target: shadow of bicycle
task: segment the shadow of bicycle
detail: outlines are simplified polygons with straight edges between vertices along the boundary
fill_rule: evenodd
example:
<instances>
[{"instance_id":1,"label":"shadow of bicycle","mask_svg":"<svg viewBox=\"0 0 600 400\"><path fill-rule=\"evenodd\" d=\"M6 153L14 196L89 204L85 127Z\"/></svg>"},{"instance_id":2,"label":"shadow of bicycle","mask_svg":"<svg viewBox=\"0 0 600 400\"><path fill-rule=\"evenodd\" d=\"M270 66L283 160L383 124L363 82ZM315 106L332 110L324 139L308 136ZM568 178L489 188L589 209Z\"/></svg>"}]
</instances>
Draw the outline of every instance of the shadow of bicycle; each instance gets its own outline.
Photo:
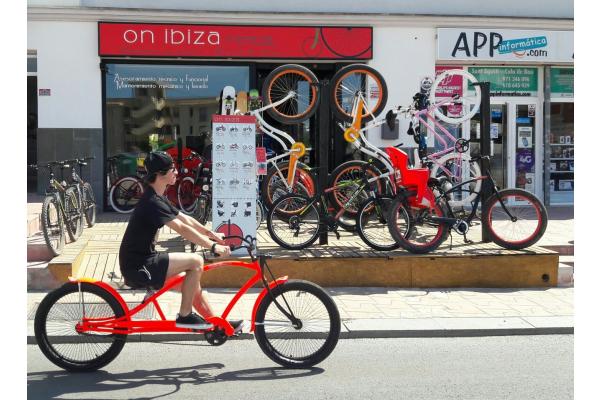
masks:
<instances>
[{"instance_id":1,"label":"shadow of bicycle","mask_svg":"<svg viewBox=\"0 0 600 400\"><path fill-rule=\"evenodd\" d=\"M65 395L77 393L77 394L94 393L95 397L102 393L109 393L113 395L119 392L146 387L152 387L153 396L130 398L139 400L146 399L155 399L171 395L180 391L184 385L198 385L212 383L239 381L256 381L300 378L320 374L324 372L322 368L294 369L288 369L279 367L259 368L225 372L218 374L214 372L224 368L224 364L216 363L193 366L152 370L135 370L130 372L113 374L102 370L89 373L71 373L64 371L49 371L28 373L27 382L28 399L52 399L61 398ZM157 385L163 387L169 392L163 392Z\"/></svg>"}]
</instances>

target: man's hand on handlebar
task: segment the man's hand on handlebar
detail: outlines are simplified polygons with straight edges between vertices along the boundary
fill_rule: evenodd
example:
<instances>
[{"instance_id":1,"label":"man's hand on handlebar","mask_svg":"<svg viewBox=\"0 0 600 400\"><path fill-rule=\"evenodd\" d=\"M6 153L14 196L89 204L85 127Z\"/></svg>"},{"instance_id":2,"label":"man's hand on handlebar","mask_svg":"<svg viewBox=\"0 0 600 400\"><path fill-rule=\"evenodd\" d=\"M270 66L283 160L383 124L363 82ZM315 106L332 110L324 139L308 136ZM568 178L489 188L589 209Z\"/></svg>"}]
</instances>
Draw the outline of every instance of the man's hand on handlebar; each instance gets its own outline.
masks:
<instances>
[{"instance_id":1,"label":"man's hand on handlebar","mask_svg":"<svg viewBox=\"0 0 600 400\"><path fill-rule=\"evenodd\" d=\"M231 254L231 249L229 245L214 244L212 247L212 251L215 255L222 256L230 256Z\"/></svg>"}]
</instances>

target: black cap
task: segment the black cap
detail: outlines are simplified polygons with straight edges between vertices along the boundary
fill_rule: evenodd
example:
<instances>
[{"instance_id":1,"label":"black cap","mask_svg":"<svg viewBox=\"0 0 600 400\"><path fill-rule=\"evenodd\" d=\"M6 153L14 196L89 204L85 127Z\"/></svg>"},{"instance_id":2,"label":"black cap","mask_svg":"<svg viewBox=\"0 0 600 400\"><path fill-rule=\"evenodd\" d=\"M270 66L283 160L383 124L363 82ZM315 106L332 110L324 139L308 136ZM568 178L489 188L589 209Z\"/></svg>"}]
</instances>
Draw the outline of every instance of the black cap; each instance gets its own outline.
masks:
<instances>
[{"instance_id":1,"label":"black cap","mask_svg":"<svg viewBox=\"0 0 600 400\"><path fill-rule=\"evenodd\" d=\"M150 175L162 171L168 171L173 164L173 160L171 156L167 152L161 151L153 151L148 154L144 161L144 165L149 176Z\"/></svg>"}]
</instances>

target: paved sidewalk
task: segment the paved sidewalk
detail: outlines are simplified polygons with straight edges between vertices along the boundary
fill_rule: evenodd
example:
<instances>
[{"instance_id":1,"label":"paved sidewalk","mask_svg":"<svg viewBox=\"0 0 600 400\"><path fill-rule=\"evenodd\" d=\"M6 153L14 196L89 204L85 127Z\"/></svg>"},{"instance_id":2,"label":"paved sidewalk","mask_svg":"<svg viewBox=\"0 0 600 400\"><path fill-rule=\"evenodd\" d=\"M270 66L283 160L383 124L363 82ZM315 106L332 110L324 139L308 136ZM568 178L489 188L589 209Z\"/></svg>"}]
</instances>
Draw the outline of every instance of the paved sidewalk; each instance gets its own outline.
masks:
<instances>
[{"instance_id":1,"label":"paved sidewalk","mask_svg":"<svg viewBox=\"0 0 600 400\"><path fill-rule=\"evenodd\" d=\"M521 289L473 289L469 288L441 289L363 288L340 287L326 289L336 301L342 320L342 338L409 337L476 336L550 334L573 333L574 320L573 303L573 288ZM230 319L249 319L259 289L251 289L232 310ZM217 314L222 312L236 291L232 289L207 289L208 299ZM185 334L132 334L129 340L142 341L203 339L203 335ZM34 343L33 320L37 306L47 292L29 292L28 297L28 343ZM174 319L179 307L180 293L170 291L161 298L160 304L167 318ZM135 295L130 291L122 291L122 295L131 308L140 303L145 293L138 291ZM251 334L244 334L240 338L251 338ZM158 318L157 313L153 312L153 317Z\"/></svg>"}]
</instances>

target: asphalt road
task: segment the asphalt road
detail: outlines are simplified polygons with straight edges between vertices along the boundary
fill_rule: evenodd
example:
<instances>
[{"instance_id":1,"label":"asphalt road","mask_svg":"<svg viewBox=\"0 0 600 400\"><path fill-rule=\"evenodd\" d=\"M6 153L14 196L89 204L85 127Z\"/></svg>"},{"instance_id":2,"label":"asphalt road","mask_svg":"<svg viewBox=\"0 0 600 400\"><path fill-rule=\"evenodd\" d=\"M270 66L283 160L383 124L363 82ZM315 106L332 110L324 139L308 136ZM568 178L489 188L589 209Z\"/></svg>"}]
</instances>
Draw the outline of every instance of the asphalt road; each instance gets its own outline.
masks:
<instances>
[{"instance_id":1,"label":"asphalt road","mask_svg":"<svg viewBox=\"0 0 600 400\"><path fill-rule=\"evenodd\" d=\"M557 400L573 398L573 335L549 335L545 336L519 336L452 338L370 339L342 340L329 358L312 369L290 370L279 367L268 359L253 340L236 340L219 347L212 347L203 342L153 343L128 343L121 354L103 370L91 373L70 374L60 369L46 359L35 345L27 345L28 376L28 399L39 399L285 399L462 399L548 399Z\"/></svg>"}]
</instances>

